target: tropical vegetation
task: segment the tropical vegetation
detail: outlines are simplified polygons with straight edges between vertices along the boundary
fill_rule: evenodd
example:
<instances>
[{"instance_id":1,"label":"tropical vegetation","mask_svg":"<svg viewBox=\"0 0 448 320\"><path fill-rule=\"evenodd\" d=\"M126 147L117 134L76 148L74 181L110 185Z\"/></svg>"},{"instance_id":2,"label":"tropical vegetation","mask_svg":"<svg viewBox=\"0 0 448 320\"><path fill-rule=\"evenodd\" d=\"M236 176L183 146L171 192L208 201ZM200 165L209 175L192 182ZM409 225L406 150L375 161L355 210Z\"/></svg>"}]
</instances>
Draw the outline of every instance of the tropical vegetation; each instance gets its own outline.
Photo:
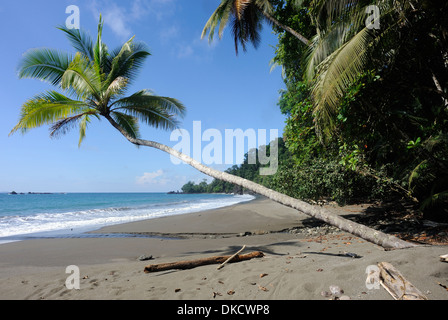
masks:
<instances>
[{"instance_id":1,"label":"tropical vegetation","mask_svg":"<svg viewBox=\"0 0 448 320\"><path fill-rule=\"evenodd\" d=\"M281 66L286 89L282 90L278 105L287 118L283 139L294 161L288 166L282 166L269 187L300 199L330 197L344 203L365 196L383 199L394 197L403 198L422 210L425 218L448 220L448 131L447 127L448 115L448 3L428 0L265 0L222 0L221 4L204 28L213 37L212 29L219 27L221 36L225 25L231 23L236 46L251 42L257 47L263 19L251 19L246 10L258 11L258 17L272 16L270 23L279 40L271 66ZM290 29L309 41L301 41Z\"/></svg>"}]
</instances>

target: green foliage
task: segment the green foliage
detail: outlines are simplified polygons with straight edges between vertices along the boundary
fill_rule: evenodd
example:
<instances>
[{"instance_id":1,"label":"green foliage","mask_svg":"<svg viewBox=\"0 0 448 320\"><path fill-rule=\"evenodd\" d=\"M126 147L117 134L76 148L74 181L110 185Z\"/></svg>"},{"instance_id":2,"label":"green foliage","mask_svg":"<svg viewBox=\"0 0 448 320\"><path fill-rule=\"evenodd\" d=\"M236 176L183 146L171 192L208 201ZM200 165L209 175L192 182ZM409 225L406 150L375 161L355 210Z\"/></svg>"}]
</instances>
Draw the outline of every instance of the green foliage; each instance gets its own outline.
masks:
<instances>
[{"instance_id":1,"label":"green foliage","mask_svg":"<svg viewBox=\"0 0 448 320\"><path fill-rule=\"evenodd\" d=\"M279 103L280 111L288 116L284 133L285 143L294 161L294 167L281 167L273 182L273 188L299 198L313 199L327 196L342 203L358 197L376 197L383 198L391 194L398 194L409 199L416 199L429 218L439 215L447 216L448 200L446 195L448 188L448 83L446 58L448 54L446 19L448 15L448 4L436 5L431 1L413 1L414 10L409 10L408 2L398 11L384 11L382 18L383 31L374 39L381 40L381 45L372 50L360 68L353 69L349 79L340 91L331 111L331 133L327 136L324 144L320 143L316 119L315 95L306 79L307 64L303 58L304 50L301 43L292 39L289 34L279 29L274 29L278 34L279 42L273 62L282 66L287 89L281 92ZM284 24L292 24L310 38L327 28L328 34L320 34L320 47L314 49L315 58L319 50L328 50L328 63L333 63L339 54L338 44L337 23L327 24L327 13L331 12L331 21L336 21L334 14L345 7L325 13L326 8L337 3L326 0L302 2L310 11L295 11L288 0L278 0L274 17ZM325 67L313 69L318 75L331 69ZM354 16L347 15L339 22L350 21ZM368 2L355 1L363 6ZM332 31L335 36L333 40L330 36ZM349 70L344 66L339 70Z\"/></svg>"},{"instance_id":2,"label":"green foliage","mask_svg":"<svg viewBox=\"0 0 448 320\"><path fill-rule=\"evenodd\" d=\"M372 176L366 175L349 169L345 166L334 160L314 159L292 167L282 167L274 178L270 186L274 189L280 192L299 199L308 200L330 199L335 201L342 205L356 201L367 201L384 197L390 193L391 185Z\"/></svg>"},{"instance_id":3,"label":"green foliage","mask_svg":"<svg viewBox=\"0 0 448 320\"><path fill-rule=\"evenodd\" d=\"M182 187L182 191L185 193L193 194L198 193L209 193L209 189L206 180L204 179L203 181L198 184L194 184L196 183L190 181Z\"/></svg>"},{"instance_id":4,"label":"green foliage","mask_svg":"<svg viewBox=\"0 0 448 320\"><path fill-rule=\"evenodd\" d=\"M259 162L258 151L260 150L255 148L245 154L243 163L239 165L234 165L226 170L225 172L269 187L275 176L264 176L260 175L260 168L269 167L269 164L263 165ZM197 185L190 181L182 187L182 191L186 193L235 193L239 194L245 192L241 187L220 180L214 179L208 186L204 181ZM278 162L280 166L292 166L291 155L286 147L282 138L277 138L278 148ZM255 154L256 163L254 164L249 163L249 156L250 152ZM262 146L259 148L266 148L266 156L270 156L270 145L266 146Z\"/></svg>"}]
</instances>

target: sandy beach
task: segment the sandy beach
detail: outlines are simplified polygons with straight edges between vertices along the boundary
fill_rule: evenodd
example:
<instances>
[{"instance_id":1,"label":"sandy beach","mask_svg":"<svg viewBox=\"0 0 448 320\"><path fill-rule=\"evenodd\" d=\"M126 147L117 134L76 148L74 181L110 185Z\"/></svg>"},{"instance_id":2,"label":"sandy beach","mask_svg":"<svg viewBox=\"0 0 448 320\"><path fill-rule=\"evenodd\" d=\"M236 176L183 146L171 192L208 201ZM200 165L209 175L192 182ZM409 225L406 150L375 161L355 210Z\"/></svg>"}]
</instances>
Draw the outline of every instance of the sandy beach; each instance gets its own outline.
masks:
<instances>
[{"instance_id":1,"label":"sandy beach","mask_svg":"<svg viewBox=\"0 0 448 320\"><path fill-rule=\"evenodd\" d=\"M439 262L439 255L448 254L448 246L426 246L403 250L387 251L375 245L346 233L325 228L316 229L311 233L303 232L303 227L308 226L310 219L303 214L262 198L253 201L219 209L137 222L107 227L91 233L85 238L75 238L28 240L0 245L0 299L5 300L100 300L143 300L329 300L320 293L329 291L329 286L339 286L351 300L394 300L384 288L366 288L367 268L380 262L390 262L408 280L431 300L448 300L448 290L441 285L448 286L448 263ZM261 250L265 257L226 265L218 271L216 265L207 265L188 270L172 270L153 273L143 273L146 265L235 254L244 244L246 248L242 254ZM66 280L71 274L66 272L66 267L76 265L80 272L80 289L70 289L66 288ZM141 255L152 256L152 260L144 261L137 260ZM113 234L126 234L136 236L118 237ZM346 254L356 254L357 259ZM338 208L333 208L339 212L345 211Z\"/></svg>"}]
</instances>

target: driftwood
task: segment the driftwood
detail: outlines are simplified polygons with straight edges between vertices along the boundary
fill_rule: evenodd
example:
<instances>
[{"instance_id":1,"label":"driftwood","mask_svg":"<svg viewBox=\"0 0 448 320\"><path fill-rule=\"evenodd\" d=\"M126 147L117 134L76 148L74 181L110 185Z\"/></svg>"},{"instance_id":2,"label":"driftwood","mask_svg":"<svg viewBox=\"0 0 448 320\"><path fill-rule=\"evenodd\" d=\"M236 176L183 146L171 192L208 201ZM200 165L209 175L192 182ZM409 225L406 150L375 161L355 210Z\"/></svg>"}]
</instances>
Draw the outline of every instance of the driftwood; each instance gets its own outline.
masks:
<instances>
[{"instance_id":1,"label":"driftwood","mask_svg":"<svg viewBox=\"0 0 448 320\"><path fill-rule=\"evenodd\" d=\"M448 262L448 254L444 255L441 255L440 257L440 261L444 262Z\"/></svg>"},{"instance_id":2,"label":"driftwood","mask_svg":"<svg viewBox=\"0 0 448 320\"><path fill-rule=\"evenodd\" d=\"M225 261L217 267L217 270L219 270L225 266L225 264L229 263L232 260L246 248L245 244L240 250L230 257Z\"/></svg>"},{"instance_id":3,"label":"driftwood","mask_svg":"<svg viewBox=\"0 0 448 320\"><path fill-rule=\"evenodd\" d=\"M163 271L175 269L179 270L183 270L190 269L205 265L216 264L221 264L227 261L227 260L233 256L217 256L213 257L187 261L182 261L169 263L157 264L149 265L144 268L144 272L147 273ZM264 256L263 252L258 251L243 255L235 255L234 258L226 263L231 263L243 261L248 260L255 258L260 258Z\"/></svg>"},{"instance_id":4,"label":"driftwood","mask_svg":"<svg viewBox=\"0 0 448 320\"><path fill-rule=\"evenodd\" d=\"M378 266L380 270L380 278L381 284L392 296L396 300L428 300L428 298L420 291L407 280L403 276L398 270L389 263L385 262L380 262Z\"/></svg>"}]
</instances>

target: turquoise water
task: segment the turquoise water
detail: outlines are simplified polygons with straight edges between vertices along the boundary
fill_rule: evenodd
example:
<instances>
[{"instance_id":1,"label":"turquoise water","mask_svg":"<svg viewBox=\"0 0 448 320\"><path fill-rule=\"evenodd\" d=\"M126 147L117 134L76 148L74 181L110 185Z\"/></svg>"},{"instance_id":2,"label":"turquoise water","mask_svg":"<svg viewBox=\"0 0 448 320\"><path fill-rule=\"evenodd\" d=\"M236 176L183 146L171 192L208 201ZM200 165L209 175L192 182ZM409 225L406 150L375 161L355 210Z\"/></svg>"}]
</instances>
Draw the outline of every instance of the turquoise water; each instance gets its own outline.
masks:
<instances>
[{"instance_id":1,"label":"turquoise water","mask_svg":"<svg viewBox=\"0 0 448 320\"><path fill-rule=\"evenodd\" d=\"M0 242L20 240L36 237L63 237L77 235L87 231L91 231L104 226L172 215L182 214L223 207L246 201L251 201L254 197L246 195L241 196L235 195L213 194L177 194L155 193L69 193L65 194L22 194L16 195L0 194Z\"/></svg>"}]
</instances>

